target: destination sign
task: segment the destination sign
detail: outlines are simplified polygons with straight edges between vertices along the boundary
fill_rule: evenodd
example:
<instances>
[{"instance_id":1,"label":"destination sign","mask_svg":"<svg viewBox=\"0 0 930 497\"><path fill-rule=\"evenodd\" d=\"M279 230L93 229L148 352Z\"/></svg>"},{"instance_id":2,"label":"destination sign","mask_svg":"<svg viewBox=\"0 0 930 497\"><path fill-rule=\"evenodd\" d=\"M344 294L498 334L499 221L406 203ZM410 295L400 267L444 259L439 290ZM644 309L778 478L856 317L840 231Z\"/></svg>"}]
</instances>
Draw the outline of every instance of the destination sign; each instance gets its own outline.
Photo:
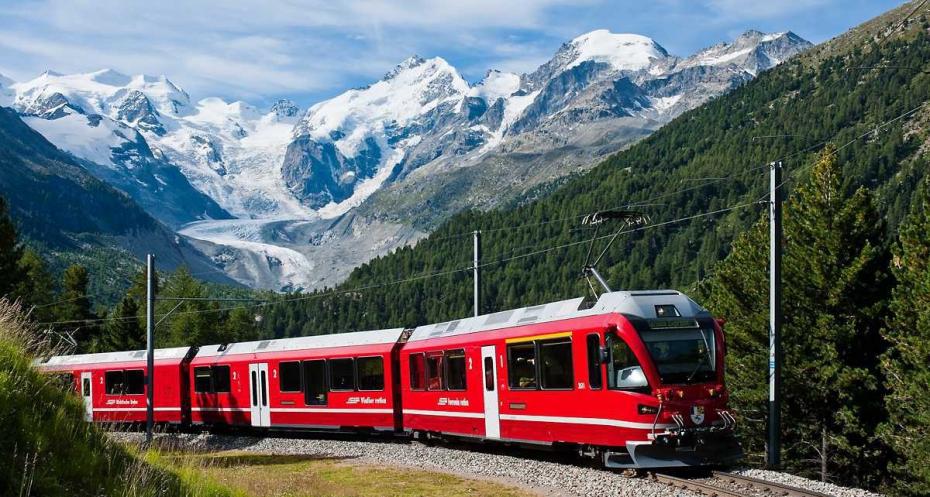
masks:
<instances>
[{"instance_id":1,"label":"destination sign","mask_svg":"<svg viewBox=\"0 0 930 497\"><path fill-rule=\"evenodd\" d=\"M658 330L663 329L699 328L699 324L694 319L668 318L661 318L657 319L653 319L647 320L650 328Z\"/></svg>"}]
</instances>

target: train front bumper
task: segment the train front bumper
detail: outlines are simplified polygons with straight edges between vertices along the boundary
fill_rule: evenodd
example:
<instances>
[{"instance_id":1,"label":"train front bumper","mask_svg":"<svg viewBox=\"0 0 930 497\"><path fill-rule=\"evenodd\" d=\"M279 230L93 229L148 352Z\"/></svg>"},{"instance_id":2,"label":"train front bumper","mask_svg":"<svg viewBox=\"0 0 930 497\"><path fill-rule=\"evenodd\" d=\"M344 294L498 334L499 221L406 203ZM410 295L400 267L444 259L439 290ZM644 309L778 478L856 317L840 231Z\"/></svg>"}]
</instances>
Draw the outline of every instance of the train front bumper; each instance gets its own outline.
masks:
<instances>
[{"instance_id":1,"label":"train front bumper","mask_svg":"<svg viewBox=\"0 0 930 497\"><path fill-rule=\"evenodd\" d=\"M743 456L743 452L732 431L679 430L673 433L663 433L658 435L652 441L632 441L626 443L626 451L608 452L604 454L605 466L611 468L660 468L726 465L740 460Z\"/></svg>"}]
</instances>

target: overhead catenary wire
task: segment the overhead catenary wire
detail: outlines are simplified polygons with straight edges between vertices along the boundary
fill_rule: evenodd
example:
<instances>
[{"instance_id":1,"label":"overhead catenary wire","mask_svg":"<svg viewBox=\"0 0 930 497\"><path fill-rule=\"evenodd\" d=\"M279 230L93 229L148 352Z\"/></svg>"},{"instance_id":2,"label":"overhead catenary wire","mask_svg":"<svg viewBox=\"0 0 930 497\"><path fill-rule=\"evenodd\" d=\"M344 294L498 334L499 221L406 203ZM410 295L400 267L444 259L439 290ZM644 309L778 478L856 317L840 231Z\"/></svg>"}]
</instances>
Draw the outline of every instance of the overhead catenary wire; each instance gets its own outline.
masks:
<instances>
[{"instance_id":1,"label":"overhead catenary wire","mask_svg":"<svg viewBox=\"0 0 930 497\"><path fill-rule=\"evenodd\" d=\"M48 303L30 306L33 308L43 308L57 305L70 302L76 301L82 299L91 299L93 296L85 294L80 296L64 299L58 300Z\"/></svg>"},{"instance_id":2,"label":"overhead catenary wire","mask_svg":"<svg viewBox=\"0 0 930 497\"><path fill-rule=\"evenodd\" d=\"M728 181L741 181L745 179L735 176L721 177L682 178L678 181L685 182L702 181L702 183L675 190L637 201L633 201L600 210L612 210L646 206L665 205L654 202L656 201L703 188L715 184ZM538 222L521 224L497 228L477 228L484 234L502 231L511 231L538 227L556 223L582 219L594 212L587 212ZM455 234L445 235L435 239L431 237L424 239L433 242L456 238L472 237L473 230ZM768 164L759 166L751 166L738 172L745 173L767 168Z\"/></svg>"},{"instance_id":3,"label":"overhead catenary wire","mask_svg":"<svg viewBox=\"0 0 930 497\"><path fill-rule=\"evenodd\" d=\"M252 309L310 300L357 292L361 292L459 273L471 271L473 267L456 268L425 273L402 279L350 288L321 292L276 300L265 301L255 304L242 306L222 307L210 309L197 309L172 313L173 316L231 311L240 308ZM490 261L479 264L480 268L543 254L615 236L615 234L608 234L571 242L526 253ZM748 202L721 209L634 228L627 230L622 233L628 233L680 223L700 218L707 217L754 205L759 205L759 202ZM124 320L143 319L145 315L118 318L102 318L86 320L75 320L39 323L39 325L74 324L90 324L113 320ZM155 316L162 319L165 315Z\"/></svg>"},{"instance_id":4,"label":"overhead catenary wire","mask_svg":"<svg viewBox=\"0 0 930 497\"><path fill-rule=\"evenodd\" d=\"M917 106L881 123L875 127L866 132L856 136L836 148L832 153L834 155L847 148L860 140L876 134L885 129L891 125L912 115L928 105L930 101L925 101ZM830 143L832 143L832 139L820 142L788 155L773 162L785 161L789 159L825 146ZM795 169L787 173L781 183L776 186L776 190L780 190L784 185L793 180L800 169Z\"/></svg>"}]
</instances>

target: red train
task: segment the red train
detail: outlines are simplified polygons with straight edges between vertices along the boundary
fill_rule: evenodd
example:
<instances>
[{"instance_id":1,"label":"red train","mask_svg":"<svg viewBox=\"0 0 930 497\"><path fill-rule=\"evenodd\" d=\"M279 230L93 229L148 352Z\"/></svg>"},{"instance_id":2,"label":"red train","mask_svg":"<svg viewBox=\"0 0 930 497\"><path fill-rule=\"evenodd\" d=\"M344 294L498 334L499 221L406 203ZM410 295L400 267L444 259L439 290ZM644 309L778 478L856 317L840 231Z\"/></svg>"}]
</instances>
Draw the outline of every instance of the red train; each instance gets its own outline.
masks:
<instances>
[{"instance_id":1,"label":"red train","mask_svg":"<svg viewBox=\"0 0 930 497\"><path fill-rule=\"evenodd\" d=\"M252 342L155 350L155 422L184 425L227 425L265 428L397 432L420 438L458 438L576 450L616 469L723 464L737 460L742 454L734 435L735 419L726 409L727 391L724 382L725 339L720 326L708 312L682 293L671 291L608 292L587 309L580 298L408 329L392 329ZM141 422L145 421L145 351L52 357L39 365L46 372L64 375L85 399L88 420L100 422Z\"/></svg>"}]
</instances>

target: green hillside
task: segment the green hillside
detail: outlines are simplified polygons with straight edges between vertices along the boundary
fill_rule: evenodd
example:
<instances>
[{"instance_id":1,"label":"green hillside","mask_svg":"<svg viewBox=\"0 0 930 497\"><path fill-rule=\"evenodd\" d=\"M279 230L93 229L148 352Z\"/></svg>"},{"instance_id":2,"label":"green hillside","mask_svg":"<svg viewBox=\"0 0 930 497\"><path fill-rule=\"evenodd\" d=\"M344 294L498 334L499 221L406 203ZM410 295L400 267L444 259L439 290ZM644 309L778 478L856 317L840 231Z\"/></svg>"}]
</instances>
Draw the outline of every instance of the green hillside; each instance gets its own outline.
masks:
<instances>
[{"instance_id":1,"label":"green hillside","mask_svg":"<svg viewBox=\"0 0 930 497\"><path fill-rule=\"evenodd\" d=\"M907 211L915 186L928 166L924 146L930 114L925 107L876 131L877 126L921 105L930 98L930 38L926 13L920 12L901 23L915 5L906 4L766 73L739 89L686 114L626 151L616 154L585 175L571 180L549 196L511 210L460 213L414 248L404 248L356 269L340 289L365 289L335 296L320 295L270 309L264 320L270 334L285 336L434 322L469 315L471 303L470 230L483 230L484 263L483 310L487 312L590 293L580 274L592 232L579 224L582 216L590 212L633 204L657 224L753 202L767 195L768 162L782 157L790 179L788 190L804 175L825 143L849 144L838 152L843 191L850 192L862 184L875 190L889 230L894 231ZM643 230L619 237L598 266L615 288L690 287L706 277L727 253L734 238L765 212L763 206L751 206ZM401 285L374 286L419 276L425 276Z\"/></svg>"},{"instance_id":2,"label":"green hillside","mask_svg":"<svg viewBox=\"0 0 930 497\"><path fill-rule=\"evenodd\" d=\"M24 319L16 308L3 299L0 303L0 455L4 463L0 466L0 496L86 496L152 496L227 496L224 490L206 484L193 486L181 476L167 469L147 463L130 453L128 449L109 440L100 429L83 421L84 408L79 398L66 390L55 377L43 376L31 366L35 354L48 354L41 333Z\"/></svg>"}]
</instances>

